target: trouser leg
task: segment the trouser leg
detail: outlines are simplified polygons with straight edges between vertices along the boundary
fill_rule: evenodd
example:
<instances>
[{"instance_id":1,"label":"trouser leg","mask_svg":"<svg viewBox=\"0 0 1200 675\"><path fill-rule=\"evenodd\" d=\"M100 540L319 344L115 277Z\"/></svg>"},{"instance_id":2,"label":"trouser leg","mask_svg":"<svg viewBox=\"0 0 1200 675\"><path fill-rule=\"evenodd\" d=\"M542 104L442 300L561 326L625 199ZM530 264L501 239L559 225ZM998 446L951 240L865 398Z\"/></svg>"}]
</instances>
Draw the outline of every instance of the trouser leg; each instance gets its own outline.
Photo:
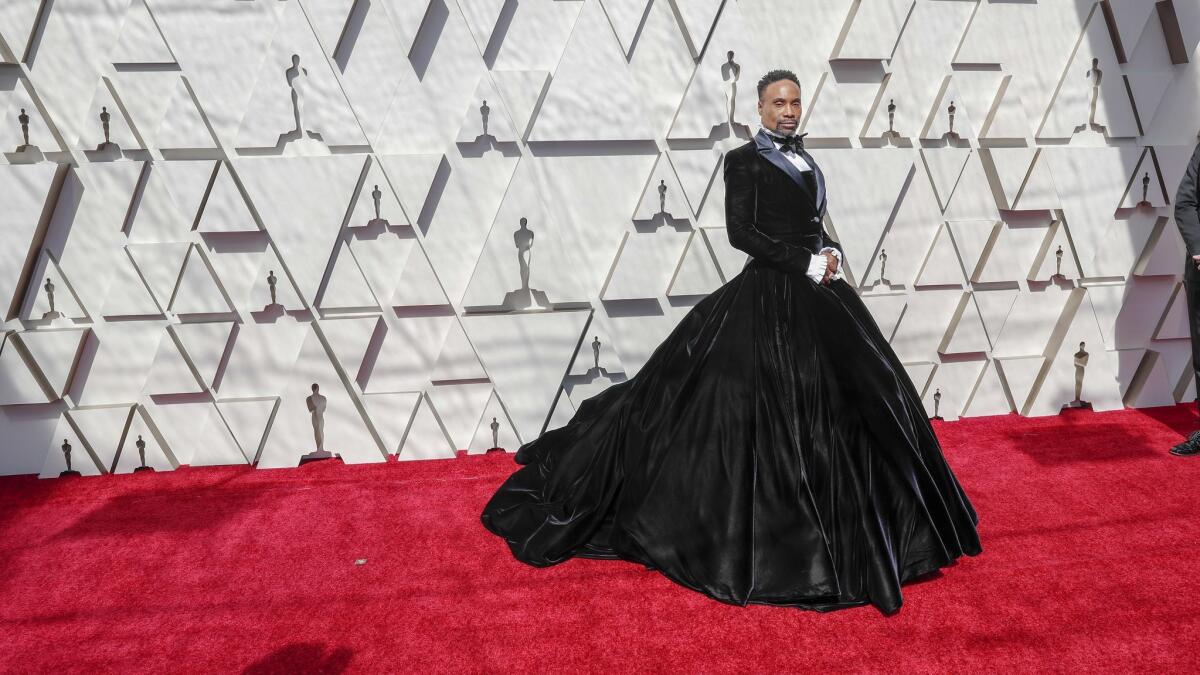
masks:
<instances>
[{"instance_id":1,"label":"trouser leg","mask_svg":"<svg viewBox=\"0 0 1200 675\"><path fill-rule=\"evenodd\" d=\"M1197 270L1195 262L1189 257L1185 260L1184 281L1184 289L1187 305L1192 353L1192 363L1194 375L1196 381L1198 398L1196 402L1198 413L1200 413L1200 270Z\"/></svg>"}]
</instances>

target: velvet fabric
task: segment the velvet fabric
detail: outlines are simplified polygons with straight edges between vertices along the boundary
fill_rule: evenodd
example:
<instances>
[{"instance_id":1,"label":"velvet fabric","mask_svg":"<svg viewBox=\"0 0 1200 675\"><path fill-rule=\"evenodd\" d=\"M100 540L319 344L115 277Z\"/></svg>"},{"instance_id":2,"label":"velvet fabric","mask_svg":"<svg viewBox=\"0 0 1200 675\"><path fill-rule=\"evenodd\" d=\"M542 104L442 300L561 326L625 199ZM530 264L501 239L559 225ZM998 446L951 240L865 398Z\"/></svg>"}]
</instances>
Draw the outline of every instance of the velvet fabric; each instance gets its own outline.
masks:
<instances>
[{"instance_id":1,"label":"velvet fabric","mask_svg":"<svg viewBox=\"0 0 1200 675\"><path fill-rule=\"evenodd\" d=\"M820 284L805 276L809 257L825 245L841 248L822 228L826 185L813 157L804 152L816 178L808 184L762 133L728 153L724 162L726 220L730 242L751 255L741 272L693 306L634 376L583 401L570 422L520 446L515 460L521 465L496 491L480 515L484 526L506 540L515 558L535 566L554 565L575 556L625 559L643 564L682 584L726 603L788 605L823 611L871 603L887 614L900 610L902 584L981 551L975 510L946 461L919 397L905 370L852 286L842 279Z\"/></svg>"}]
</instances>

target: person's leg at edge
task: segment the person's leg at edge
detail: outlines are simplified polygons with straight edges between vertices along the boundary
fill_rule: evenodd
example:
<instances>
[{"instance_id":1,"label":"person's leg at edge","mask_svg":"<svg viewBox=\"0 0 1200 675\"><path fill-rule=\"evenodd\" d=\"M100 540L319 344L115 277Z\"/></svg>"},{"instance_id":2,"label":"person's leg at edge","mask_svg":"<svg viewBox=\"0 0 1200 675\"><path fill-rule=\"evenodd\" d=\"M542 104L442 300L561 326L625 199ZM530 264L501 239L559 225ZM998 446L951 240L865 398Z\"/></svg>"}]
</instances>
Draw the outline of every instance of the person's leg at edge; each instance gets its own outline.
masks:
<instances>
[{"instance_id":1,"label":"person's leg at edge","mask_svg":"<svg viewBox=\"0 0 1200 675\"><path fill-rule=\"evenodd\" d=\"M1183 279L1189 322L1194 376L1197 384L1197 392L1200 392L1200 271L1195 260L1186 257ZM1191 433L1186 440L1171 448L1170 453L1174 455L1185 456L1192 456L1200 453L1200 429ZM1200 395L1196 401L1197 411L1200 415Z\"/></svg>"}]
</instances>

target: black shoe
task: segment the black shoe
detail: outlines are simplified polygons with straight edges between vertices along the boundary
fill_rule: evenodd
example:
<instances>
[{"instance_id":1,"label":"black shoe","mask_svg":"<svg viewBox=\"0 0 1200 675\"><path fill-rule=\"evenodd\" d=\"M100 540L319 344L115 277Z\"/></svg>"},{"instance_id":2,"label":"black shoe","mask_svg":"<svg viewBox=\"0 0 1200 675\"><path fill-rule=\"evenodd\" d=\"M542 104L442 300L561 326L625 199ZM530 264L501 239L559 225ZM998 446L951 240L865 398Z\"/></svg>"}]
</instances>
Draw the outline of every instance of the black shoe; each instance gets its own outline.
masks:
<instances>
[{"instance_id":1,"label":"black shoe","mask_svg":"<svg viewBox=\"0 0 1200 675\"><path fill-rule=\"evenodd\" d=\"M1192 432L1186 440L1171 448L1169 452L1174 455L1181 456L1190 456L1200 453L1200 430Z\"/></svg>"}]
</instances>

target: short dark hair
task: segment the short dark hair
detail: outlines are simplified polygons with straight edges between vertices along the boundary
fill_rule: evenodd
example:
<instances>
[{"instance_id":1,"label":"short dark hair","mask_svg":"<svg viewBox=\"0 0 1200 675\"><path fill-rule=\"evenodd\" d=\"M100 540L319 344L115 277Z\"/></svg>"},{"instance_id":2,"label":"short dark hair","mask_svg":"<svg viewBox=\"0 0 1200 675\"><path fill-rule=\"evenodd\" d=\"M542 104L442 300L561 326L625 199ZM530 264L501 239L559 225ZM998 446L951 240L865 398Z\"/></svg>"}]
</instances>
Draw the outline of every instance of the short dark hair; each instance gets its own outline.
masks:
<instances>
[{"instance_id":1,"label":"short dark hair","mask_svg":"<svg viewBox=\"0 0 1200 675\"><path fill-rule=\"evenodd\" d=\"M757 91L759 100L761 100L764 90L771 84L780 80L789 80L796 84L798 91L801 87L797 77L792 71L785 69L774 69L767 72L757 83Z\"/></svg>"}]
</instances>

